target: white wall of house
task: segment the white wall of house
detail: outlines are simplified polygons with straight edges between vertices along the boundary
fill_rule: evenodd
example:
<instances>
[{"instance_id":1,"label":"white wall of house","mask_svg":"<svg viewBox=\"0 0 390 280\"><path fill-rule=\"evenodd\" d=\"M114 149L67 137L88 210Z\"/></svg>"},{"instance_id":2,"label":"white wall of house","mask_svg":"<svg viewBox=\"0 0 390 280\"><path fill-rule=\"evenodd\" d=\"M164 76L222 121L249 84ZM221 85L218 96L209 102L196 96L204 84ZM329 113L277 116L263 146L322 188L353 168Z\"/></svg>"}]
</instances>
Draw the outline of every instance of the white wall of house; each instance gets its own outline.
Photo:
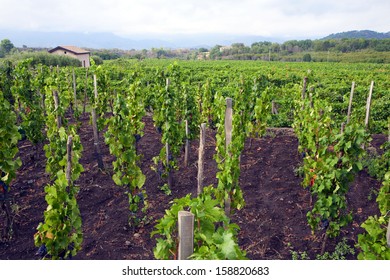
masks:
<instances>
[{"instance_id":1,"label":"white wall of house","mask_svg":"<svg viewBox=\"0 0 390 280\"><path fill-rule=\"evenodd\" d=\"M90 57L89 53L83 54L76 54L72 52L63 49L59 49L51 53L53 54L62 55L66 55L77 59L82 62L82 67L90 67Z\"/></svg>"}]
</instances>

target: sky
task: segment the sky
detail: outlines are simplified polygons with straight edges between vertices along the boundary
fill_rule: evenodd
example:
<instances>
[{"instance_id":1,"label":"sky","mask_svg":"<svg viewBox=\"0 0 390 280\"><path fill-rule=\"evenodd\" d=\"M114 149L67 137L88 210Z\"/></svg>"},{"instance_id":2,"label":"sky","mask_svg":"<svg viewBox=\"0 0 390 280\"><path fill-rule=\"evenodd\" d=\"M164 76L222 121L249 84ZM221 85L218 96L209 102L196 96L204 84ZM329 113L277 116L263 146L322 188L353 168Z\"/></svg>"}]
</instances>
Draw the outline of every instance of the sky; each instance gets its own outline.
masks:
<instances>
[{"instance_id":1,"label":"sky","mask_svg":"<svg viewBox=\"0 0 390 280\"><path fill-rule=\"evenodd\" d=\"M252 35L301 39L306 38L319 38L330 34L344 31L369 29L380 32L390 32L390 0L321 0L317 1L301 0L164 0L31 0L0 0L0 29L31 31L70 32L109 32L120 36L129 37L134 35L153 36L157 37L166 34L217 34Z\"/></svg>"}]
</instances>

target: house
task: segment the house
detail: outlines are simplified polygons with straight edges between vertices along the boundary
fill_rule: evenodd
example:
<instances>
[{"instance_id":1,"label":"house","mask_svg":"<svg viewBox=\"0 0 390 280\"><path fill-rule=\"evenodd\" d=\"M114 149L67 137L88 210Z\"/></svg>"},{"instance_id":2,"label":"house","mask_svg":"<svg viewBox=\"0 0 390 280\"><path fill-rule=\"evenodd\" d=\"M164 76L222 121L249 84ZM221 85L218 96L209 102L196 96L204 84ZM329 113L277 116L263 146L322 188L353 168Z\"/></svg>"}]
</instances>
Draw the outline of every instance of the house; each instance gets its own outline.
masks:
<instances>
[{"instance_id":1,"label":"house","mask_svg":"<svg viewBox=\"0 0 390 280\"><path fill-rule=\"evenodd\" d=\"M73 46L57 46L57 47L50 50L48 52L53 54L62 55L66 55L77 59L81 61L83 67L90 67L90 52L81 48Z\"/></svg>"}]
</instances>

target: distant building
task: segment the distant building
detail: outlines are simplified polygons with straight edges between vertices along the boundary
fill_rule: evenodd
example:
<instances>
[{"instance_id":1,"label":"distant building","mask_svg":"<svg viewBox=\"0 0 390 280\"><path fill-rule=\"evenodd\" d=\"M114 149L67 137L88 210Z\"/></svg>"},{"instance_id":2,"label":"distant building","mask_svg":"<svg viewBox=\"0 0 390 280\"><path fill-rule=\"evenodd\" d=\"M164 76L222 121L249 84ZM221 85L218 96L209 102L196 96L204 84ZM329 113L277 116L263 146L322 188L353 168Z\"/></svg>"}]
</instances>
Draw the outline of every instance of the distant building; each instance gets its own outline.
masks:
<instances>
[{"instance_id":1,"label":"distant building","mask_svg":"<svg viewBox=\"0 0 390 280\"><path fill-rule=\"evenodd\" d=\"M232 46L221 46L219 49L220 52L222 52L226 50L231 50L232 48Z\"/></svg>"},{"instance_id":2,"label":"distant building","mask_svg":"<svg viewBox=\"0 0 390 280\"><path fill-rule=\"evenodd\" d=\"M66 55L77 59L81 61L83 67L90 67L90 52L86 50L73 46L57 46L57 47L50 50L49 49L49 53L60 55Z\"/></svg>"}]
</instances>

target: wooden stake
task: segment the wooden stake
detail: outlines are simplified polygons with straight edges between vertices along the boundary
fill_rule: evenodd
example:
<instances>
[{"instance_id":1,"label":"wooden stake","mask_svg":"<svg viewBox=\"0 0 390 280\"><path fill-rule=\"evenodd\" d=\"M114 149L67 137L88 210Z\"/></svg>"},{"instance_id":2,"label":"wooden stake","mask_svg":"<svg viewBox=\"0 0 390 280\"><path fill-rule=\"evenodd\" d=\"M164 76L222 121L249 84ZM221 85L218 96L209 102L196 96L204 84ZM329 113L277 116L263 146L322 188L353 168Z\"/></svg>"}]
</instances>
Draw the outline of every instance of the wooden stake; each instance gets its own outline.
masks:
<instances>
[{"instance_id":1,"label":"wooden stake","mask_svg":"<svg viewBox=\"0 0 390 280\"><path fill-rule=\"evenodd\" d=\"M351 110L353 97L355 85L355 82L352 82L351 90L350 95L348 108L347 117L347 125L350 122Z\"/></svg>"},{"instance_id":2,"label":"wooden stake","mask_svg":"<svg viewBox=\"0 0 390 280\"><path fill-rule=\"evenodd\" d=\"M88 86L88 68L86 68L85 82L84 97L83 112L84 115L86 112L86 105L88 94L87 96Z\"/></svg>"},{"instance_id":3,"label":"wooden stake","mask_svg":"<svg viewBox=\"0 0 390 280\"><path fill-rule=\"evenodd\" d=\"M77 112L78 112L77 103L77 95L76 80L74 68L73 69L72 73L73 81L73 90L74 106L74 111Z\"/></svg>"},{"instance_id":4,"label":"wooden stake","mask_svg":"<svg viewBox=\"0 0 390 280\"><path fill-rule=\"evenodd\" d=\"M228 150L228 148L231 142L232 138L232 113L233 115L232 106L232 99L230 98L226 98L226 102L225 121L225 140L226 150Z\"/></svg>"},{"instance_id":5,"label":"wooden stake","mask_svg":"<svg viewBox=\"0 0 390 280\"><path fill-rule=\"evenodd\" d=\"M53 94L55 109L57 117L56 119L57 121L57 128L59 128L63 125L62 124L61 116L60 116L58 111L59 107L59 98L58 93L57 91L53 91Z\"/></svg>"},{"instance_id":6,"label":"wooden stake","mask_svg":"<svg viewBox=\"0 0 390 280\"><path fill-rule=\"evenodd\" d=\"M178 211L178 235L179 239L178 254L178 260L186 260L193 254L194 246L194 214L190 212L186 211Z\"/></svg>"},{"instance_id":7,"label":"wooden stake","mask_svg":"<svg viewBox=\"0 0 390 280\"><path fill-rule=\"evenodd\" d=\"M171 189L173 185L172 170L171 172L170 161L170 149L168 141L166 144L166 166L168 169L168 185L170 189ZM170 83L170 81L168 77L166 80L166 91L168 91ZM168 124L166 121L166 126L167 128Z\"/></svg>"},{"instance_id":8,"label":"wooden stake","mask_svg":"<svg viewBox=\"0 0 390 280\"><path fill-rule=\"evenodd\" d=\"M185 128L186 138L185 151L184 166L187 167L189 159L189 151L190 147L189 142L189 131L188 120L185 120Z\"/></svg>"},{"instance_id":9,"label":"wooden stake","mask_svg":"<svg viewBox=\"0 0 390 280\"><path fill-rule=\"evenodd\" d=\"M68 186L69 188L72 184L71 174L72 162L72 148L73 140L71 134L69 137L68 135L67 146L67 158L66 175L65 173L68 184Z\"/></svg>"},{"instance_id":10,"label":"wooden stake","mask_svg":"<svg viewBox=\"0 0 390 280\"><path fill-rule=\"evenodd\" d=\"M390 219L389 221L387 229L387 233L386 235L387 241L387 245L390 249Z\"/></svg>"},{"instance_id":11,"label":"wooden stake","mask_svg":"<svg viewBox=\"0 0 390 280\"><path fill-rule=\"evenodd\" d=\"M366 112L365 125L366 129L368 127L370 111L371 102L373 90L374 85L374 81L372 81L370 87L369 95L368 95L366 107Z\"/></svg>"},{"instance_id":12,"label":"wooden stake","mask_svg":"<svg viewBox=\"0 0 390 280\"><path fill-rule=\"evenodd\" d=\"M274 100L272 100L272 108L271 113L274 114L278 114L277 108Z\"/></svg>"},{"instance_id":13,"label":"wooden stake","mask_svg":"<svg viewBox=\"0 0 390 280\"><path fill-rule=\"evenodd\" d=\"M345 129L345 125L347 125L343 122L341 125L341 134L343 134Z\"/></svg>"},{"instance_id":14,"label":"wooden stake","mask_svg":"<svg viewBox=\"0 0 390 280\"><path fill-rule=\"evenodd\" d=\"M226 150L229 154L226 156L230 156L229 147L232 140L232 117L233 113L232 106L232 99L230 98L226 98L226 102L225 121L225 130ZM225 213L227 217L230 217L231 207L231 199L230 194L225 200Z\"/></svg>"},{"instance_id":15,"label":"wooden stake","mask_svg":"<svg viewBox=\"0 0 390 280\"><path fill-rule=\"evenodd\" d=\"M314 87L310 87L309 94L310 108L313 108L314 106L313 101L313 97Z\"/></svg>"},{"instance_id":16,"label":"wooden stake","mask_svg":"<svg viewBox=\"0 0 390 280\"><path fill-rule=\"evenodd\" d=\"M166 166L168 169L168 184L169 188L172 188L173 182L172 173L170 165L170 149L168 141L166 144Z\"/></svg>"},{"instance_id":17,"label":"wooden stake","mask_svg":"<svg viewBox=\"0 0 390 280\"><path fill-rule=\"evenodd\" d=\"M104 164L102 158L100 149L98 132L97 121L97 117L95 105L92 107L91 115L92 113L92 121L94 140L94 144L95 154L98 164L98 168L102 170L104 169ZM94 75L94 88L95 100L95 104L97 103L98 95L97 88L97 84L96 75Z\"/></svg>"},{"instance_id":18,"label":"wooden stake","mask_svg":"<svg viewBox=\"0 0 390 280\"><path fill-rule=\"evenodd\" d=\"M198 166L198 174L197 178L198 180L198 184L197 189L198 195L202 193L203 189L204 169L204 156L205 152L206 134L206 123L202 123L200 129L200 138L199 147Z\"/></svg>"},{"instance_id":19,"label":"wooden stake","mask_svg":"<svg viewBox=\"0 0 390 280\"><path fill-rule=\"evenodd\" d=\"M301 97L303 101L304 99L305 101L306 97L307 84L308 78L306 77L304 77L303 84L302 92Z\"/></svg>"}]
</instances>

